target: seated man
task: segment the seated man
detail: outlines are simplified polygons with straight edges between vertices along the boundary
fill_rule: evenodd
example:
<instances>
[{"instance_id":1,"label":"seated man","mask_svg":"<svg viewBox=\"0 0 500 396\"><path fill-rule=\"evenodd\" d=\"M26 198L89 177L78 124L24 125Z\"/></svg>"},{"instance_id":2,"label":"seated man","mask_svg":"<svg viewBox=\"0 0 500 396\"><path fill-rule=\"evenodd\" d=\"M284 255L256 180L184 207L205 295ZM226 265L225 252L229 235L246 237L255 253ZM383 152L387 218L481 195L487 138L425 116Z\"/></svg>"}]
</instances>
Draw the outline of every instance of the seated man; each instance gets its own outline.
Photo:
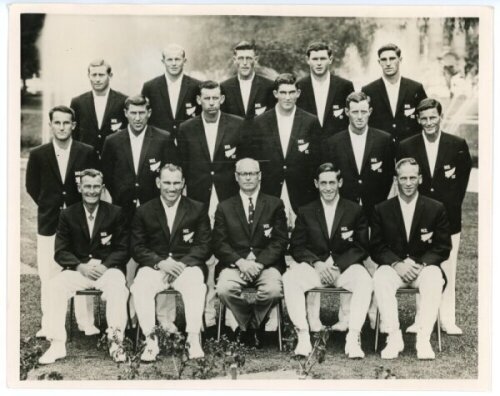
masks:
<instances>
[{"instance_id":1,"label":"seated man","mask_svg":"<svg viewBox=\"0 0 500 396\"><path fill-rule=\"evenodd\" d=\"M128 250L128 234L125 229L122 211L119 207L99 200L104 186L102 173L93 169L85 169L81 173L78 189L82 196L82 202L75 203L61 212L55 238L55 261L64 269L50 281L48 333L47 337L51 342L50 347L38 361L42 364L49 364L66 356L66 335L65 324L68 299L75 296L76 291L84 289L97 289L102 291L102 300L107 302L106 309L107 332L110 343L109 353L115 362L125 362L126 357L120 345L127 322L127 303L129 295L124 274L125 266L129 259Z\"/></svg>"},{"instance_id":2,"label":"seated man","mask_svg":"<svg viewBox=\"0 0 500 396\"><path fill-rule=\"evenodd\" d=\"M370 243L371 257L379 266L374 275L374 291L380 312L382 332L388 333L387 344L380 356L384 359L392 359L397 357L404 347L398 316L398 306L396 296L397 290L402 287L418 288L421 300L417 324L416 350L419 359L434 359L435 355L430 344L430 336L437 318L444 280L440 266L449 256L451 248L451 240L448 221L444 206L439 202L418 193L418 187L422 180L418 163L412 158L403 158L396 163L396 177L398 196L376 205L373 214Z\"/></svg>"},{"instance_id":3,"label":"seated man","mask_svg":"<svg viewBox=\"0 0 500 396\"><path fill-rule=\"evenodd\" d=\"M219 273L216 289L219 298L232 312L237 320L243 341L258 344L255 331L259 328L271 309L282 298L282 288L281 275L285 269L284 254L288 243L286 219L283 202L278 198L260 192L261 174L258 161L248 158L237 161L235 176L240 188L239 194L219 203L215 215L215 222L212 237L214 253L219 262L215 270ZM257 289L255 304L253 308L242 295L242 289L250 285Z\"/></svg>"},{"instance_id":4,"label":"seated man","mask_svg":"<svg viewBox=\"0 0 500 396\"><path fill-rule=\"evenodd\" d=\"M308 356L312 349L309 332L310 328L306 316L305 293L310 289L327 286L341 287L353 293L350 302L349 331L346 338L345 351L349 358L363 358L364 354L360 344L360 332L365 320L372 296L372 280L362 261L368 256L368 224L362 209L358 204L340 197L339 190L343 181L340 170L333 163L324 163L318 168L314 182L320 194L320 198L300 208L291 238L290 251L293 258L298 264L293 265L283 276L284 295L288 313L298 333L298 343L294 354Z\"/></svg>"},{"instance_id":5,"label":"seated man","mask_svg":"<svg viewBox=\"0 0 500 396\"><path fill-rule=\"evenodd\" d=\"M131 289L140 326L146 338L146 347L141 357L141 361L154 361L159 352L158 341L152 334L155 324L155 298L158 293L171 287L180 293L183 299L186 319L187 342L189 346L189 357L193 359L204 357L200 342L200 335L206 291L205 279L207 274L206 260L211 256L210 245L210 222L205 205L181 195L185 184L182 167L166 163L161 169L156 181L160 196L140 206L137 210L132 223L131 240L131 247L133 258L140 266Z\"/></svg>"}]
</instances>

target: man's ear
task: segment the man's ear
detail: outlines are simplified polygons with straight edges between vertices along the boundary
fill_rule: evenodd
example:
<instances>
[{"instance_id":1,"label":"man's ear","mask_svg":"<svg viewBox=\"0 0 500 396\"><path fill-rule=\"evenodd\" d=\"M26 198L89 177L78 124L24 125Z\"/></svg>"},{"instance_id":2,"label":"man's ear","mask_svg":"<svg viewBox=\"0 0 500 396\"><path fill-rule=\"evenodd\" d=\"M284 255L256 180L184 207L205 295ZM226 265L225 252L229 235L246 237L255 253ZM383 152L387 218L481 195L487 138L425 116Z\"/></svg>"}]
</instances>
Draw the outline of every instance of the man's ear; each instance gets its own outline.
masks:
<instances>
[{"instance_id":1,"label":"man's ear","mask_svg":"<svg viewBox=\"0 0 500 396\"><path fill-rule=\"evenodd\" d=\"M161 185L159 176L158 178L157 176L156 179L155 178L157 188L160 189Z\"/></svg>"},{"instance_id":2,"label":"man's ear","mask_svg":"<svg viewBox=\"0 0 500 396\"><path fill-rule=\"evenodd\" d=\"M200 104L200 107L202 102L201 101L201 96L199 95L197 95L196 98L196 100L199 106Z\"/></svg>"}]
</instances>

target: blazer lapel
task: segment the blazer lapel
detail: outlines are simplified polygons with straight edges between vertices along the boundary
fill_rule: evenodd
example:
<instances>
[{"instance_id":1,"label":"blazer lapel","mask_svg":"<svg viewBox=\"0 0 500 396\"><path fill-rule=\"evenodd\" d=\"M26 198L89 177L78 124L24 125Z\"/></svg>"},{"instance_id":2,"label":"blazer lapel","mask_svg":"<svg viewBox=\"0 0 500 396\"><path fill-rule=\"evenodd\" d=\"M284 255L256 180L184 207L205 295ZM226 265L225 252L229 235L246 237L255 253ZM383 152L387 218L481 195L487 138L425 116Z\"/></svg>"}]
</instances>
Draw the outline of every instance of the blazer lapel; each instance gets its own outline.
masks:
<instances>
[{"instance_id":1,"label":"blazer lapel","mask_svg":"<svg viewBox=\"0 0 500 396\"><path fill-rule=\"evenodd\" d=\"M392 117L392 110L389 99L387 91L382 77L379 80L379 90L381 93L382 98L385 105L388 110L388 112Z\"/></svg>"},{"instance_id":2,"label":"blazer lapel","mask_svg":"<svg viewBox=\"0 0 500 396\"><path fill-rule=\"evenodd\" d=\"M82 232L86 239L89 243L89 246L92 242L90 235L90 233L87 221L86 212L85 210L82 202L80 202L79 214L81 219L81 221L79 221ZM96 228L94 223L94 230Z\"/></svg>"},{"instance_id":3,"label":"blazer lapel","mask_svg":"<svg viewBox=\"0 0 500 396\"><path fill-rule=\"evenodd\" d=\"M393 219L395 220L397 227L397 232L401 235L403 235L403 241L407 246L409 241L406 236L407 235L403 217L402 213L402 209L398 197L394 198L393 213ZM410 231L410 235L411 237L411 233Z\"/></svg>"},{"instance_id":4,"label":"blazer lapel","mask_svg":"<svg viewBox=\"0 0 500 396\"><path fill-rule=\"evenodd\" d=\"M215 159L222 141L223 139L226 128L226 118L225 118L223 113L221 113L217 132L214 150L214 159Z\"/></svg>"},{"instance_id":5,"label":"blazer lapel","mask_svg":"<svg viewBox=\"0 0 500 396\"><path fill-rule=\"evenodd\" d=\"M123 141L122 147L124 152L123 153L131 170L135 176L136 173L133 160L133 158L131 144L128 127L124 131L123 137L124 143Z\"/></svg>"},{"instance_id":6,"label":"blazer lapel","mask_svg":"<svg viewBox=\"0 0 500 396\"><path fill-rule=\"evenodd\" d=\"M91 90L85 101L88 113L89 114L90 114L91 119L96 129L99 129L98 126L97 116L95 110L94 100L93 93ZM109 102L109 98L108 96L108 100Z\"/></svg>"},{"instance_id":7,"label":"blazer lapel","mask_svg":"<svg viewBox=\"0 0 500 396\"><path fill-rule=\"evenodd\" d=\"M278 110L274 109L269 112L270 114L271 119L270 119L268 124L272 134L275 140L275 145L276 143L277 150L280 154L282 161L285 158L282 147L278 128L276 112Z\"/></svg>"},{"instance_id":8,"label":"blazer lapel","mask_svg":"<svg viewBox=\"0 0 500 396\"><path fill-rule=\"evenodd\" d=\"M366 133L367 133L365 147L363 155L361 170L362 173L364 169L368 160L370 154L374 143L374 137L372 132L369 127Z\"/></svg>"},{"instance_id":9,"label":"blazer lapel","mask_svg":"<svg viewBox=\"0 0 500 396\"><path fill-rule=\"evenodd\" d=\"M178 230L179 226L181 223L184 217L187 212L186 203L182 196L181 195L180 200L175 217L173 221L172 227L170 235L170 240L172 241Z\"/></svg>"},{"instance_id":10,"label":"blazer lapel","mask_svg":"<svg viewBox=\"0 0 500 396\"><path fill-rule=\"evenodd\" d=\"M167 241L170 241L170 231L168 227L165 211L163 207L163 205L161 201L161 198L157 197L156 200L155 209L157 217L164 234Z\"/></svg>"},{"instance_id":11,"label":"blazer lapel","mask_svg":"<svg viewBox=\"0 0 500 396\"><path fill-rule=\"evenodd\" d=\"M424 139L422 135L420 135L417 141L417 143L415 149L416 152L418 157L422 158L422 161L420 161L419 166L420 166L423 179L425 179L431 181L432 179L429 165L429 161L427 153L425 147ZM437 166L437 162L436 160L436 164Z\"/></svg>"},{"instance_id":12,"label":"blazer lapel","mask_svg":"<svg viewBox=\"0 0 500 396\"><path fill-rule=\"evenodd\" d=\"M444 162L446 154L446 148L450 146L447 143L447 138L445 134L441 131L440 141L439 142L437 156L434 169L433 176L437 175L436 174L436 170L439 169L444 166Z\"/></svg>"},{"instance_id":13,"label":"blazer lapel","mask_svg":"<svg viewBox=\"0 0 500 396\"><path fill-rule=\"evenodd\" d=\"M290 136L287 148L286 157L284 158L288 158L293 145L295 144L301 131L302 121L302 117L297 107L295 114L292 126L292 130Z\"/></svg>"},{"instance_id":14,"label":"blazer lapel","mask_svg":"<svg viewBox=\"0 0 500 396\"><path fill-rule=\"evenodd\" d=\"M246 217L241 198L238 193L234 198L233 206L235 211L236 215L240 221L247 236L250 237L250 231L248 222ZM254 216L254 225L255 223L255 214Z\"/></svg>"},{"instance_id":15,"label":"blazer lapel","mask_svg":"<svg viewBox=\"0 0 500 396\"><path fill-rule=\"evenodd\" d=\"M103 117L100 130L107 124L107 121L109 117L109 114L111 110L115 97L115 93L111 88L107 99L107 100Z\"/></svg>"},{"instance_id":16,"label":"blazer lapel","mask_svg":"<svg viewBox=\"0 0 500 396\"><path fill-rule=\"evenodd\" d=\"M340 221L345 211L344 203L343 203L342 199L339 198L339 203L338 201L337 207L335 211L330 238L331 239L332 239L336 232L340 223Z\"/></svg>"},{"instance_id":17,"label":"blazer lapel","mask_svg":"<svg viewBox=\"0 0 500 396\"><path fill-rule=\"evenodd\" d=\"M418 228L421 216L423 213L424 206L421 199L420 194L417 200L411 226L409 242L413 241L415 236L415 233Z\"/></svg>"},{"instance_id":18,"label":"blazer lapel","mask_svg":"<svg viewBox=\"0 0 500 396\"><path fill-rule=\"evenodd\" d=\"M199 126L195 129L200 135L199 141L202 147L201 148L204 155L208 162L211 162L210 154L208 146L208 142L205 129L204 124L202 120L203 115L199 115ZM215 149L214 151L214 159L215 157ZM220 124L219 122L219 126L220 128Z\"/></svg>"},{"instance_id":19,"label":"blazer lapel","mask_svg":"<svg viewBox=\"0 0 500 396\"><path fill-rule=\"evenodd\" d=\"M172 112L168 90L168 86L167 84L166 77L165 74L161 80L159 88L160 90L160 94L163 99L164 104L163 109L167 114L168 118L173 119L174 119ZM182 90L182 86L181 84L181 88Z\"/></svg>"},{"instance_id":20,"label":"blazer lapel","mask_svg":"<svg viewBox=\"0 0 500 396\"><path fill-rule=\"evenodd\" d=\"M107 211L104 205L99 205L95 219L94 224L93 231L91 237L91 241L95 241L94 240L96 236L96 232L100 229L101 224L103 220L107 215Z\"/></svg>"},{"instance_id":21,"label":"blazer lapel","mask_svg":"<svg viewBox=\"0 0 500 396\"><path fill-rule=\"evenodd\" d=\"M62 185L63 181L59 170L59 167L57 161L54 146L54 142L53 144L52 140L49 149L49 157L48 155L49 162L54 173L57 179Z\"/></svg>"},{"instance_id":22,"label":"blazer lapel","mask_svg":"<svg viewBox=\"0 0 500 396\"><path fill-rule=\"evenodd\" d=\"M78 151L80 151L74 141L71 144L70 152L65 174L63 183L65 184L68 179L68 176L73 168L73 166L75 162L79 155Z\"/></svg>"},{"instance_id":23,"label":"blazer lapel","mask_svg":"<svg viewBox=\"0 0 500 396\"><path fill-rule=\"evenodd\" d=\"M246 113L245 111L242 97L241 90L238 78L236 77L235 76L232 86L233 91L234 89L234 97L236 98L236 102L241 114L245 114L248 112L248 108ZM251 92L250 96L251 96L253 89L253 83L252 85ZM249 102L250 104L250 99Z\"/></svg>"},{"instance_id":24,"label":"blazer lapel","mask_svg":"<svg viewBox=\"0 0 500 396\"><path fill-rule=\"evenodd\" d=\"M329 240L329 235L326 222L326 219L323 207L320 200L316 200L317 203L315 211L316 213L317 219L324 237L324 240L327 241Z\"/></svg>"},{"instance_id":25,"label":"blazer lapel","mask_svg":"<svg viewBox=\"0 0 500 396\"><path fill-rule=\"evenodd\" d=\"M305 101L309 101L310 103L312 112L316 113L316 105L314 93L312 85L312 77L309 75L304 81L304 83L301 88L302 90L301 94L305 96Z\"/></svg>"},{"instance_id":26,"label":"blazer lapel","mask_svg":"<svg viewBox=\"0 0 500 396\"><path fill-rule=\"evenodd\" d=\"M139 159L138 170L137 174L139 174L144 164L146 157L146 153L150 152L149 151L149 147L151 143L152 139L152 132L149 126L147 126L145 131L142 133L145 133Z\"/></svg>"},{"instance_id":27,"label":"blazer lapel","mask_svg":"<svg viewBox=\"0 0 500 396\"><path fill-rule=\"evenodd\" d=\"M395 113L398 114L402 111L404 100L407 90L407 86L406 81L403 77L401 79L398 96L397 104Z\"/></svg>"},{"instance_id":28,"label":"blazer lapel","mask_svg":"<svg viewBox=\"0 0 500 396\"><path fill-rule=\"evenodd\" d=\"M326 105L322 122L322 125L325 125L325 122L327 117L329 113L329 109L331 109L334 98L336 94L336 84L334 84L334 78L333 74L330 74L330 82L329 89L327 97Z\"/></svg>"},{"instance_id":29,"label":"blazer lapel","mask_svg":"<svg viewBox=\"0 0 500 396\"><path fill-rule=\"evenodd\" d=\"M252 103L254 103L256 95L260 87L260 81L257 75L255 75L254 79L253 79L249 96L248 104L247 109L245 115L248 115ZM241 97L241 94L238 96Z\"/></svg>"},{"instance_id":30,"label":"blazer lapel","mask_svg":"<svg viewBox=\"0 0 500 396\"><path fill-rule=\"evenodd\" d=\"M252 238L254 234L258 224L263 211L263 210L267 203L265 198L259 193L258 197L257 197L254 216L254 220L251 229L251 236Z\"/></svg>"},{"instance_id":31,"label":"blazer lapel","mask_svg":"<svg viewBox=\"0 0 500 396\"><path fill-rule=\"evenodd\" d=\"M358 168L355 160L354 151L351 139L350 133L348 131L347 133L347 137L345 140L344 148L345 152L348 157L351 167L357 175L359 175Z\"/></svg>"},{"instance_id":32,"label":"blazer lapel","mask_svg":"<svg viewBox=\"0 0 500 396\"><path fill-rule=\"evenodd\" d=\"M188 88L189 83L185 75L183 75L183 78L181 82L181 86L178 98L176 109L176 113L174 119L177 119L180 115L180 111L185 111L185 109L181 109L183 102L184 104L184 99L186 95Z\"/></svg>"}]
</instances>

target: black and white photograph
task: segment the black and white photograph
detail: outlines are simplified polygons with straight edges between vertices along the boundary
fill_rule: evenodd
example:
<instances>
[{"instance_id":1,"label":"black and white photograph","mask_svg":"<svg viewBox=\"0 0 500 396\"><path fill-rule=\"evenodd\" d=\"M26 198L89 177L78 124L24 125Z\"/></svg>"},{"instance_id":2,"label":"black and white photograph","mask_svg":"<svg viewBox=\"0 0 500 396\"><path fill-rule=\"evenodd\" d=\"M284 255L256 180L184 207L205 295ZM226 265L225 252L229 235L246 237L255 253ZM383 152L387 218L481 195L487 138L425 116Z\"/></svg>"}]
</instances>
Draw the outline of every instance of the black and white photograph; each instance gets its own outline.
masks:
<instances>
[{"instance_id":1,"label":"black and white photograph","mask_svg":"<svg viewBox=\"0 0 500 396\"><path fill-rule=\"evenodd\" d=\"M266 389L276 388L447 390L486 390L491 384L490 234L493 89L492 9L486 7L290 6L15 5L9 11L9 230L9 264L8 379L12 387L90 387L102 380L112 387L174 388L181 386Z\"/></svg>"}]
</instances>

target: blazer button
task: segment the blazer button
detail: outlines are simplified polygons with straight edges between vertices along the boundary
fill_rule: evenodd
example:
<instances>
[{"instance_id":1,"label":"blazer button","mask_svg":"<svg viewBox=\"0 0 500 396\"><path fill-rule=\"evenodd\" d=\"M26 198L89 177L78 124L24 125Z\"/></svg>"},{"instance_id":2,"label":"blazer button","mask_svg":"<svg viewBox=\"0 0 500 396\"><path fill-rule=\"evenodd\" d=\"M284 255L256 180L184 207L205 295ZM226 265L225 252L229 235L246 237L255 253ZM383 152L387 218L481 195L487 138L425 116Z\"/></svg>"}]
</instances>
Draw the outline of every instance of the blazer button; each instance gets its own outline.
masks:
<instances>
[{"instance_id":1,"label":"blazer button","mask_svg":"<svg viewBox=\"0 0 500 396\"><path fill-rule=\"evenodd\" d=\"M284 164L283 169L285 169L286 171L287 167L286 164L285 166Z\"/></svg>"},{"instance_id":2,"label":"blazer button","mask_svg":"<svg viewBox=\"0 0 500 396\"><path fill-rule=\"evenodd\" d=\"M135 186L138 187L139 187L139 183L135 183Z\"/></svg>"},{"instance_id":3,"label":"blazer button","mask_svg":"<svg viewBox=\"0 0 500 396\"><path fill-rule=\"evenodd\" d=\"M396 124L392 124L392 127L395 128L396 128Z\"/></svg>"},{"instance_id":4,"label":"blazer button","mask_svg":"<svg viewBox=\"0 0 500 396\"><path fill-rule=\"evenodd\" d=\"M101 138L103 136L99 134L98 137L99 138Z\"/></svg>"},{"instance_id":5,"label":"blazer button","mask_svg":"<svg viewBox=\"0 0 500 396\"><path fill-rule=\"evenodd\" d=\"M172 257L172 253L169 253L169 257Z\"/></svg>"},{"instance_id":6,"label":"blazer button","mask_svg":"<svg viewBox=\"0 0 500 396\"><path fill-rule=\"evenodd\" d=\"M215 173L216 172L212 171L209 173L213 176Z\"/></svg>"},{"instance_id":7,"label":"blazer button","mask_svg":"<svg viewBox=\"0 0 500 396\"><path fill-rule=\"evenodd\" d=\"M92 258L92 254L89 254L89 258Z\"/></svg>"},{"instance_id":8,"label":"blazer button","mask_svg":"<svg viewBox=\"0 0 500 396\"><path fill-rule=\"evenodd\" d=\"M173 128L176 129L177 129L177 125L174 125Z\"/></svg>"},{"instance_id":9,"label":"blazer button","mask_svg":"<svg viewBox=\"0 0 500 396\"><path fill-rule=\"evenodd\" d=\"M358 181L359 184L362 184L362 180L360 178Z\"/></svg>"},{"instance_id":10,"label":"blazer button","mask_svg":"<svg viewBox=\"0 0 500 396\"><path fill-rule=\"evenodd\" d=\"M62 195L66 195L66 192L64 191L63 190Z\"/></svg>"},{"instance_id":11,"label":"blazer button","mask_svg":"<svg viewBox=\"0 0 500 396\"><path fill-rule=\"evenodd\" d=\"M134 198L133 203L136 203L137 201L137 199L135 199Z\"/></svg>"},{"instance_id":12,"label":"blazer button","mask_svg":"<svg viewBox=\"0 0 500 396\"><path fill-rule=\"evenodd\" d=\"M430 191L433 192L434 192L434 188L431 188Z\"/></svg>"}]
</instances>

